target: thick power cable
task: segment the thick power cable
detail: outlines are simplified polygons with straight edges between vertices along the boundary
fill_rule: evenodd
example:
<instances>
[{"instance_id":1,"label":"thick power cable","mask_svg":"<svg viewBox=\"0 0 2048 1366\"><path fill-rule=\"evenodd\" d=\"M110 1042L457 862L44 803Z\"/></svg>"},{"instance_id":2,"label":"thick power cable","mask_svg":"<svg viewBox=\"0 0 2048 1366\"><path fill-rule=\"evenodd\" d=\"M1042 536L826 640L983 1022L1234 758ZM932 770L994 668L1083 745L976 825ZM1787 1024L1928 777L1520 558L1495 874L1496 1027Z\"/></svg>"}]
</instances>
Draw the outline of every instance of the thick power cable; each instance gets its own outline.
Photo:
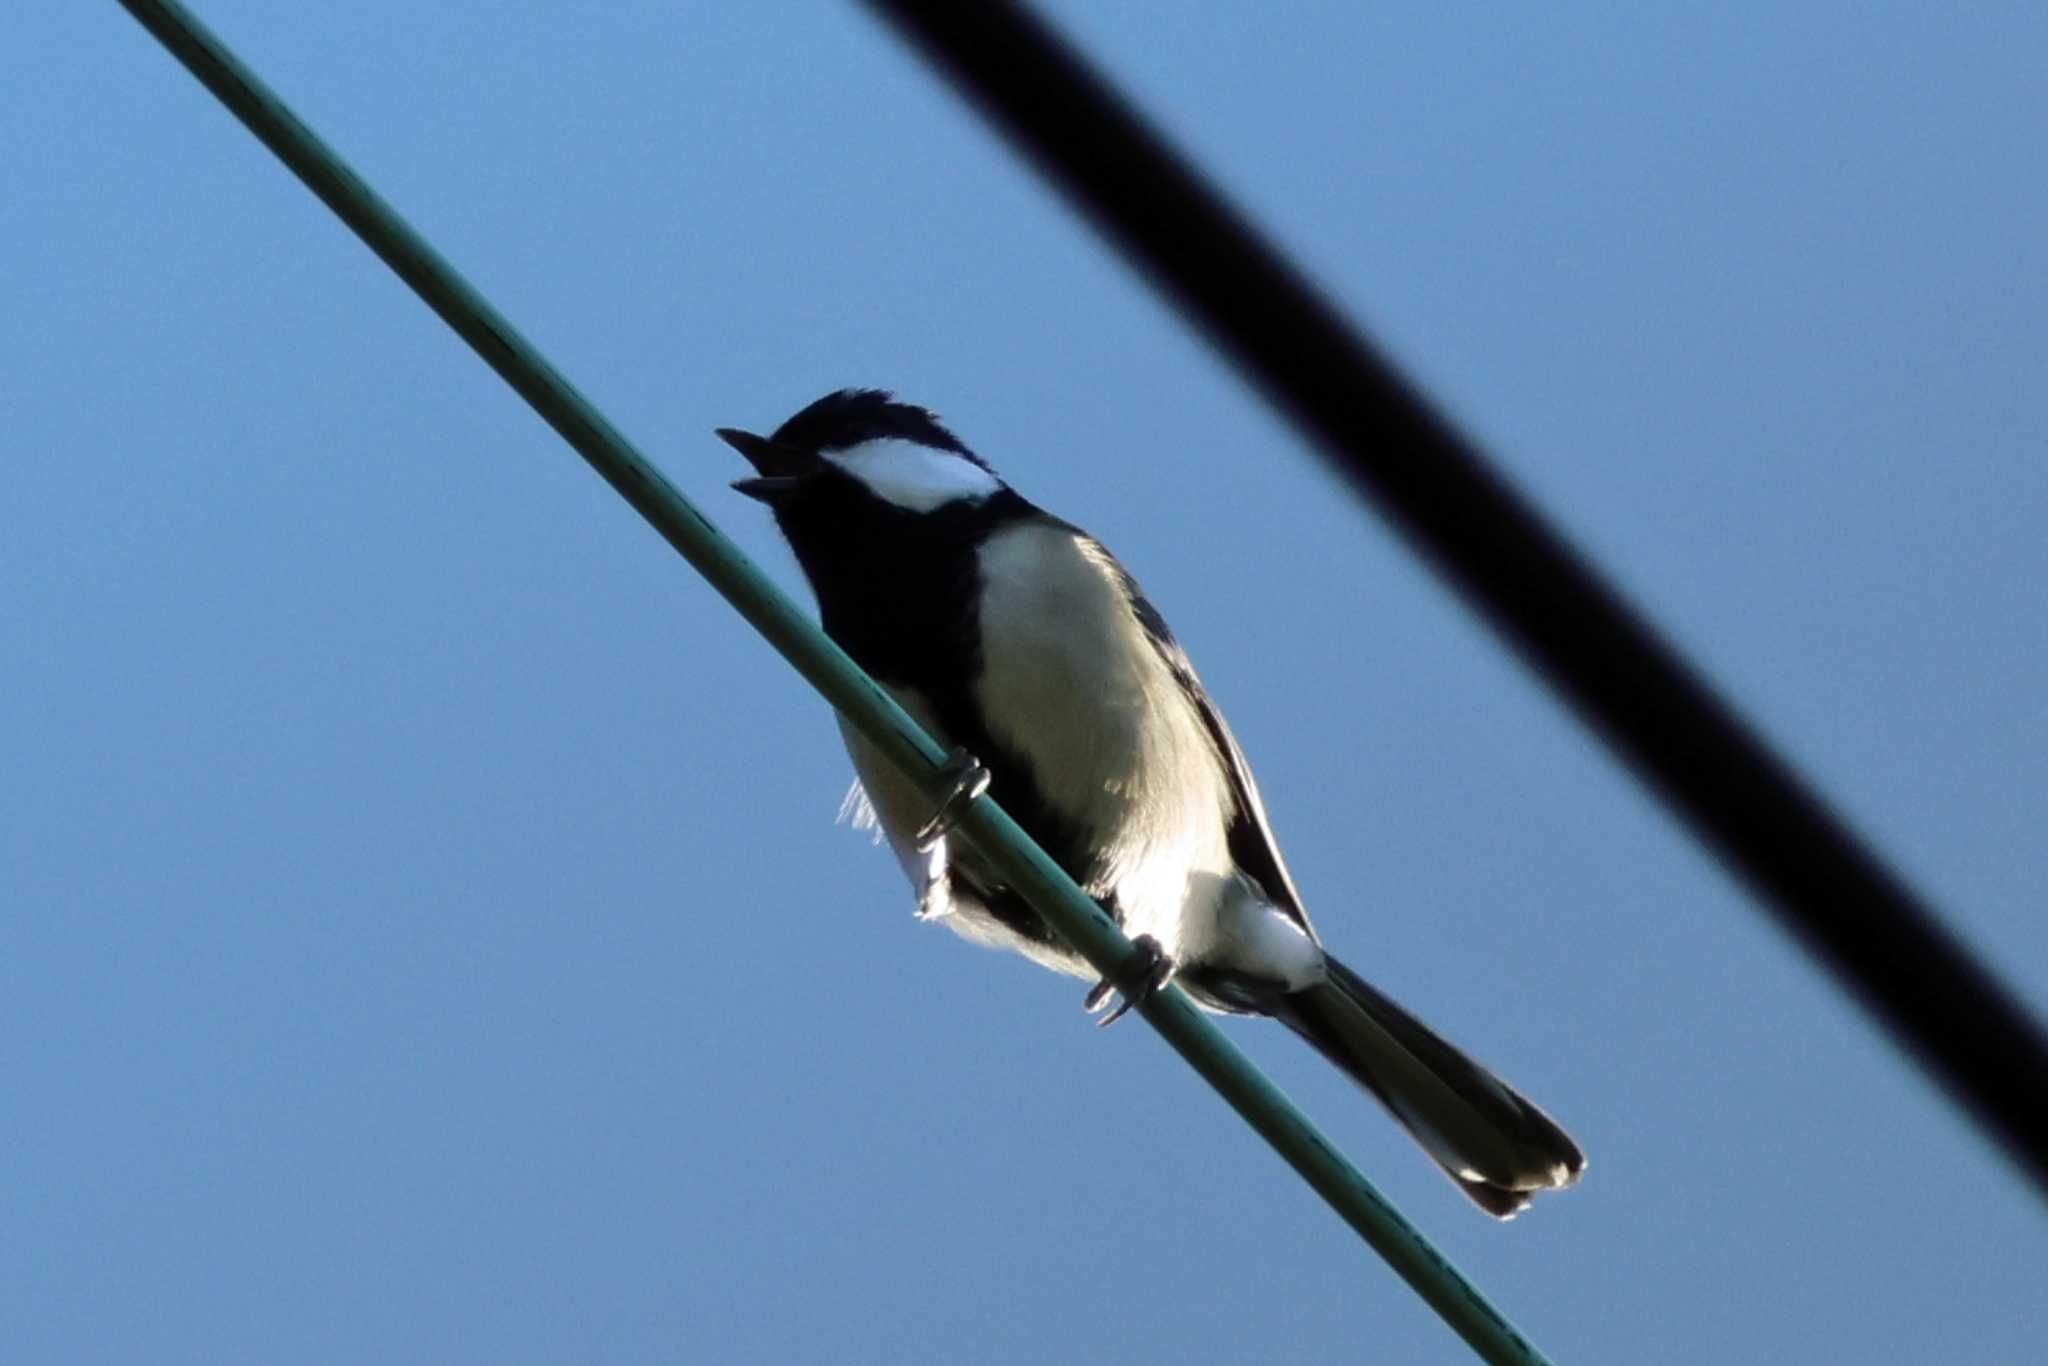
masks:
<instances>
[{"instance_id":1,"label":"thick power cable","mask_svg":"<svg viewBox=\"0 0 2048 1366\"><path fill-rule=\"evenodd\" d=\"M2005 1148L2041 1192L2048 1195L2048 1038L2020 1001L1699 675L1267 241L1039 17L1010 0L868 0L1173 302L1548 682L1751 888L1776 917Z\"/></svg>"}]
</instances>

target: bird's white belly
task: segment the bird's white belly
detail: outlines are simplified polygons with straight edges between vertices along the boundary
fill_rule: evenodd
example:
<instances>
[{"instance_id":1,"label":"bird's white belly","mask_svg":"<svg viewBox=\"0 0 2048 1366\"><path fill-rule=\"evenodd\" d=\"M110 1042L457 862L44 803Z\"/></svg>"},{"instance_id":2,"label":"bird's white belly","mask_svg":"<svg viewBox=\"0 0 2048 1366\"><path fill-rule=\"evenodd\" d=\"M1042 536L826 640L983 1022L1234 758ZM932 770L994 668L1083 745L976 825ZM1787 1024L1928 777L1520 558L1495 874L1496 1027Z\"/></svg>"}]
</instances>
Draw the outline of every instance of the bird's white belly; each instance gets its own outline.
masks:
<instances>
[{"instance_id":1,"label":"bird's white belly","mask_svg":"<svg viewBox=\"0 0 2048 1366\"><path fill-rule=\"evenodd\" d=\"M1088 834L1099 858L1078 871L1085 892L1117 906L1127 935L1149 935L1177 962L1233 967L1298 988L1321 976L1321 948L1236 868L1227 844L1236 801L1221 754L1194 704L1138 621L1106 552L1070 530L1037 522L998 531L982 548L981 661L976 701L991 738L1027 764L1042 800ZM1068 948L1022 937L971 899L952 896L946 873L949 864L979 861L956 837L920 852L909 835L930 813L928 800L843 721L842 729L863 788L926 914L976 942L1013 949L1049 967L1087 977L1094 970ZM917 720L946 744L931 708L913 689L889 689Z\"/></svg>"},{"instance_id":2,"label":"bird's white belly","mask_svg":"<svg viewBox=\"0 0 2048 1366\"><path fill-rule=\"evenodd\" d=\"M1233 801L1221 758L1201 718L1138 621L1104 551L1067 529L1027 522L992 536L980 553L982 576L980 709L993 737L1030 764L1034 781L1047 804L1092 834L1105 859L1086 876L1091 895L1115 898L1129 934L1151 934L1176 959L1214 942L1218 909L1234 886L1226 837Z\"/></svg>"}]
</instances>

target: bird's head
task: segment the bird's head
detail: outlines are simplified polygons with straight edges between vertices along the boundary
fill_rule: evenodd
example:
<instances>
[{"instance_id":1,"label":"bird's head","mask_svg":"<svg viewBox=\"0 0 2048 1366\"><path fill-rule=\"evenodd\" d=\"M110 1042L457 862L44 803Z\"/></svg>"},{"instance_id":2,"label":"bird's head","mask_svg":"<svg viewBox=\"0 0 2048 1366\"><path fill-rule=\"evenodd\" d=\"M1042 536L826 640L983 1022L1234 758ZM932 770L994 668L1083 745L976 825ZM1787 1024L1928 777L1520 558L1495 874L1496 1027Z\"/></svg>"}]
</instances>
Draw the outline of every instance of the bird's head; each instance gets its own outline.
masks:
<instances>
[{"instance_id":1,"label":"bird's head","mask_svg":"<svg viewBox=\"0 0 2048 1366\"><path fill-rule=\"evenodd\" d=\"M757 476L734 482L733 488L774 508L787 534L790 530L790 514L800 509L856 517L865 513L932 514L957 503L983 503L1006 489L995 473L924 408L895 401L890 392L872 389L845 389L825 396L793 415L768 438L726 427L716 434L746 458Z\"/></svg>"}]
</instances>

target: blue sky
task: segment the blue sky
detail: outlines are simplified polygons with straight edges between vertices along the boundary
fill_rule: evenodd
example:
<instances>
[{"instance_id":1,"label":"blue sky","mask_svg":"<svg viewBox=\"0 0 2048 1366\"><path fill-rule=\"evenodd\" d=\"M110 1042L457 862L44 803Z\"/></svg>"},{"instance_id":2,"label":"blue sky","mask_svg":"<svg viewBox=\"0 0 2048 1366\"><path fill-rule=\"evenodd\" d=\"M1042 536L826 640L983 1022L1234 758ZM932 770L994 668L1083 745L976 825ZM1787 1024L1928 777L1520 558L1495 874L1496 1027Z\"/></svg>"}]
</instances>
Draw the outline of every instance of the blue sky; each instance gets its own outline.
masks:
<instances>
[{"instance_id":1,"label":"blue sky","mask_svg":"<svg viewBox=\"0 0 2048 1366\"><path fill-rule=\"evenodd\" d=\"M0 58L0 305L10 497L0 542L0 1077L0 1358L28 1362L1466 1359L1461 1347L1141 1024L1089 1029L1074 985L917 924L890 858L832 820L849 773L824 707L580 462L112 3L32 8ZM1586 1182L1505 1228L1478 1218L1371 1104L1272 1025L1231 1031L1541 1346L1566 1361L2028 1360L2037 1350L2048 1210L1736 889L1222 367L856 6L281 6L210 0L200 12L751 553L794 590L797 576L710 427L766 427L829 387L878 383L938 409L1021 489L1116 547L1177 627L1249 750L1304 894L1333 948L1551 1108L1589 1151ZM2039 7L1565 6L1530 18L1481 7L1063 5L1058 15L2037 1003L2048 1002L2048 536L2048 261Z\"/></svg>"}]
</instances>

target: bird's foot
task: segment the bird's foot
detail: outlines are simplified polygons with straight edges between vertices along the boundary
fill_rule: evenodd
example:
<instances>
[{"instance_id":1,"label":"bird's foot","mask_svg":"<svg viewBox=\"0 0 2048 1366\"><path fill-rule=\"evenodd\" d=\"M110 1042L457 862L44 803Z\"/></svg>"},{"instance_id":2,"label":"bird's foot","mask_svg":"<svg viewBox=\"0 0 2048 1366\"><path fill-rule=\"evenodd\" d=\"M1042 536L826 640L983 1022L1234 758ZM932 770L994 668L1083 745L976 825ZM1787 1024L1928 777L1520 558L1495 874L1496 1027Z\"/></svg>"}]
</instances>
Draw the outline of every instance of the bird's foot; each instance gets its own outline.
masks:
<instances>
[{"instance_id":1,"label":"bird's foot","mask_svg":"<svg viewBox=\"0 0 2048 1366\"><path fill-rule=\"evenodd\" d=\"M928 852L942 839L972 802L986 792L992 780L990 772L963 747L955 747L940 766L940 774L948 786L934 814L916 833L916 848L921 852Z\"/></svg>"},{"instance_id":2,"label":"bird's foot","mask_svg":"<svg viewBox=\"0 0 2048 1366\"><path fill-rule=\"evenodd\" d=\"M1141 934L1132 941L1135 952L1115 979L1106 976L1092 988L1084 999L1084 1009L1090 1013L1100 1010L1113 992L1122 998L1116 1008L1098 1022L1098 1028L1107 1028L1136 1006L1148 1000L1173 979L1178 965L1164 951L1156 939L1148 934Z\"/></svg>"}]
</instances>

